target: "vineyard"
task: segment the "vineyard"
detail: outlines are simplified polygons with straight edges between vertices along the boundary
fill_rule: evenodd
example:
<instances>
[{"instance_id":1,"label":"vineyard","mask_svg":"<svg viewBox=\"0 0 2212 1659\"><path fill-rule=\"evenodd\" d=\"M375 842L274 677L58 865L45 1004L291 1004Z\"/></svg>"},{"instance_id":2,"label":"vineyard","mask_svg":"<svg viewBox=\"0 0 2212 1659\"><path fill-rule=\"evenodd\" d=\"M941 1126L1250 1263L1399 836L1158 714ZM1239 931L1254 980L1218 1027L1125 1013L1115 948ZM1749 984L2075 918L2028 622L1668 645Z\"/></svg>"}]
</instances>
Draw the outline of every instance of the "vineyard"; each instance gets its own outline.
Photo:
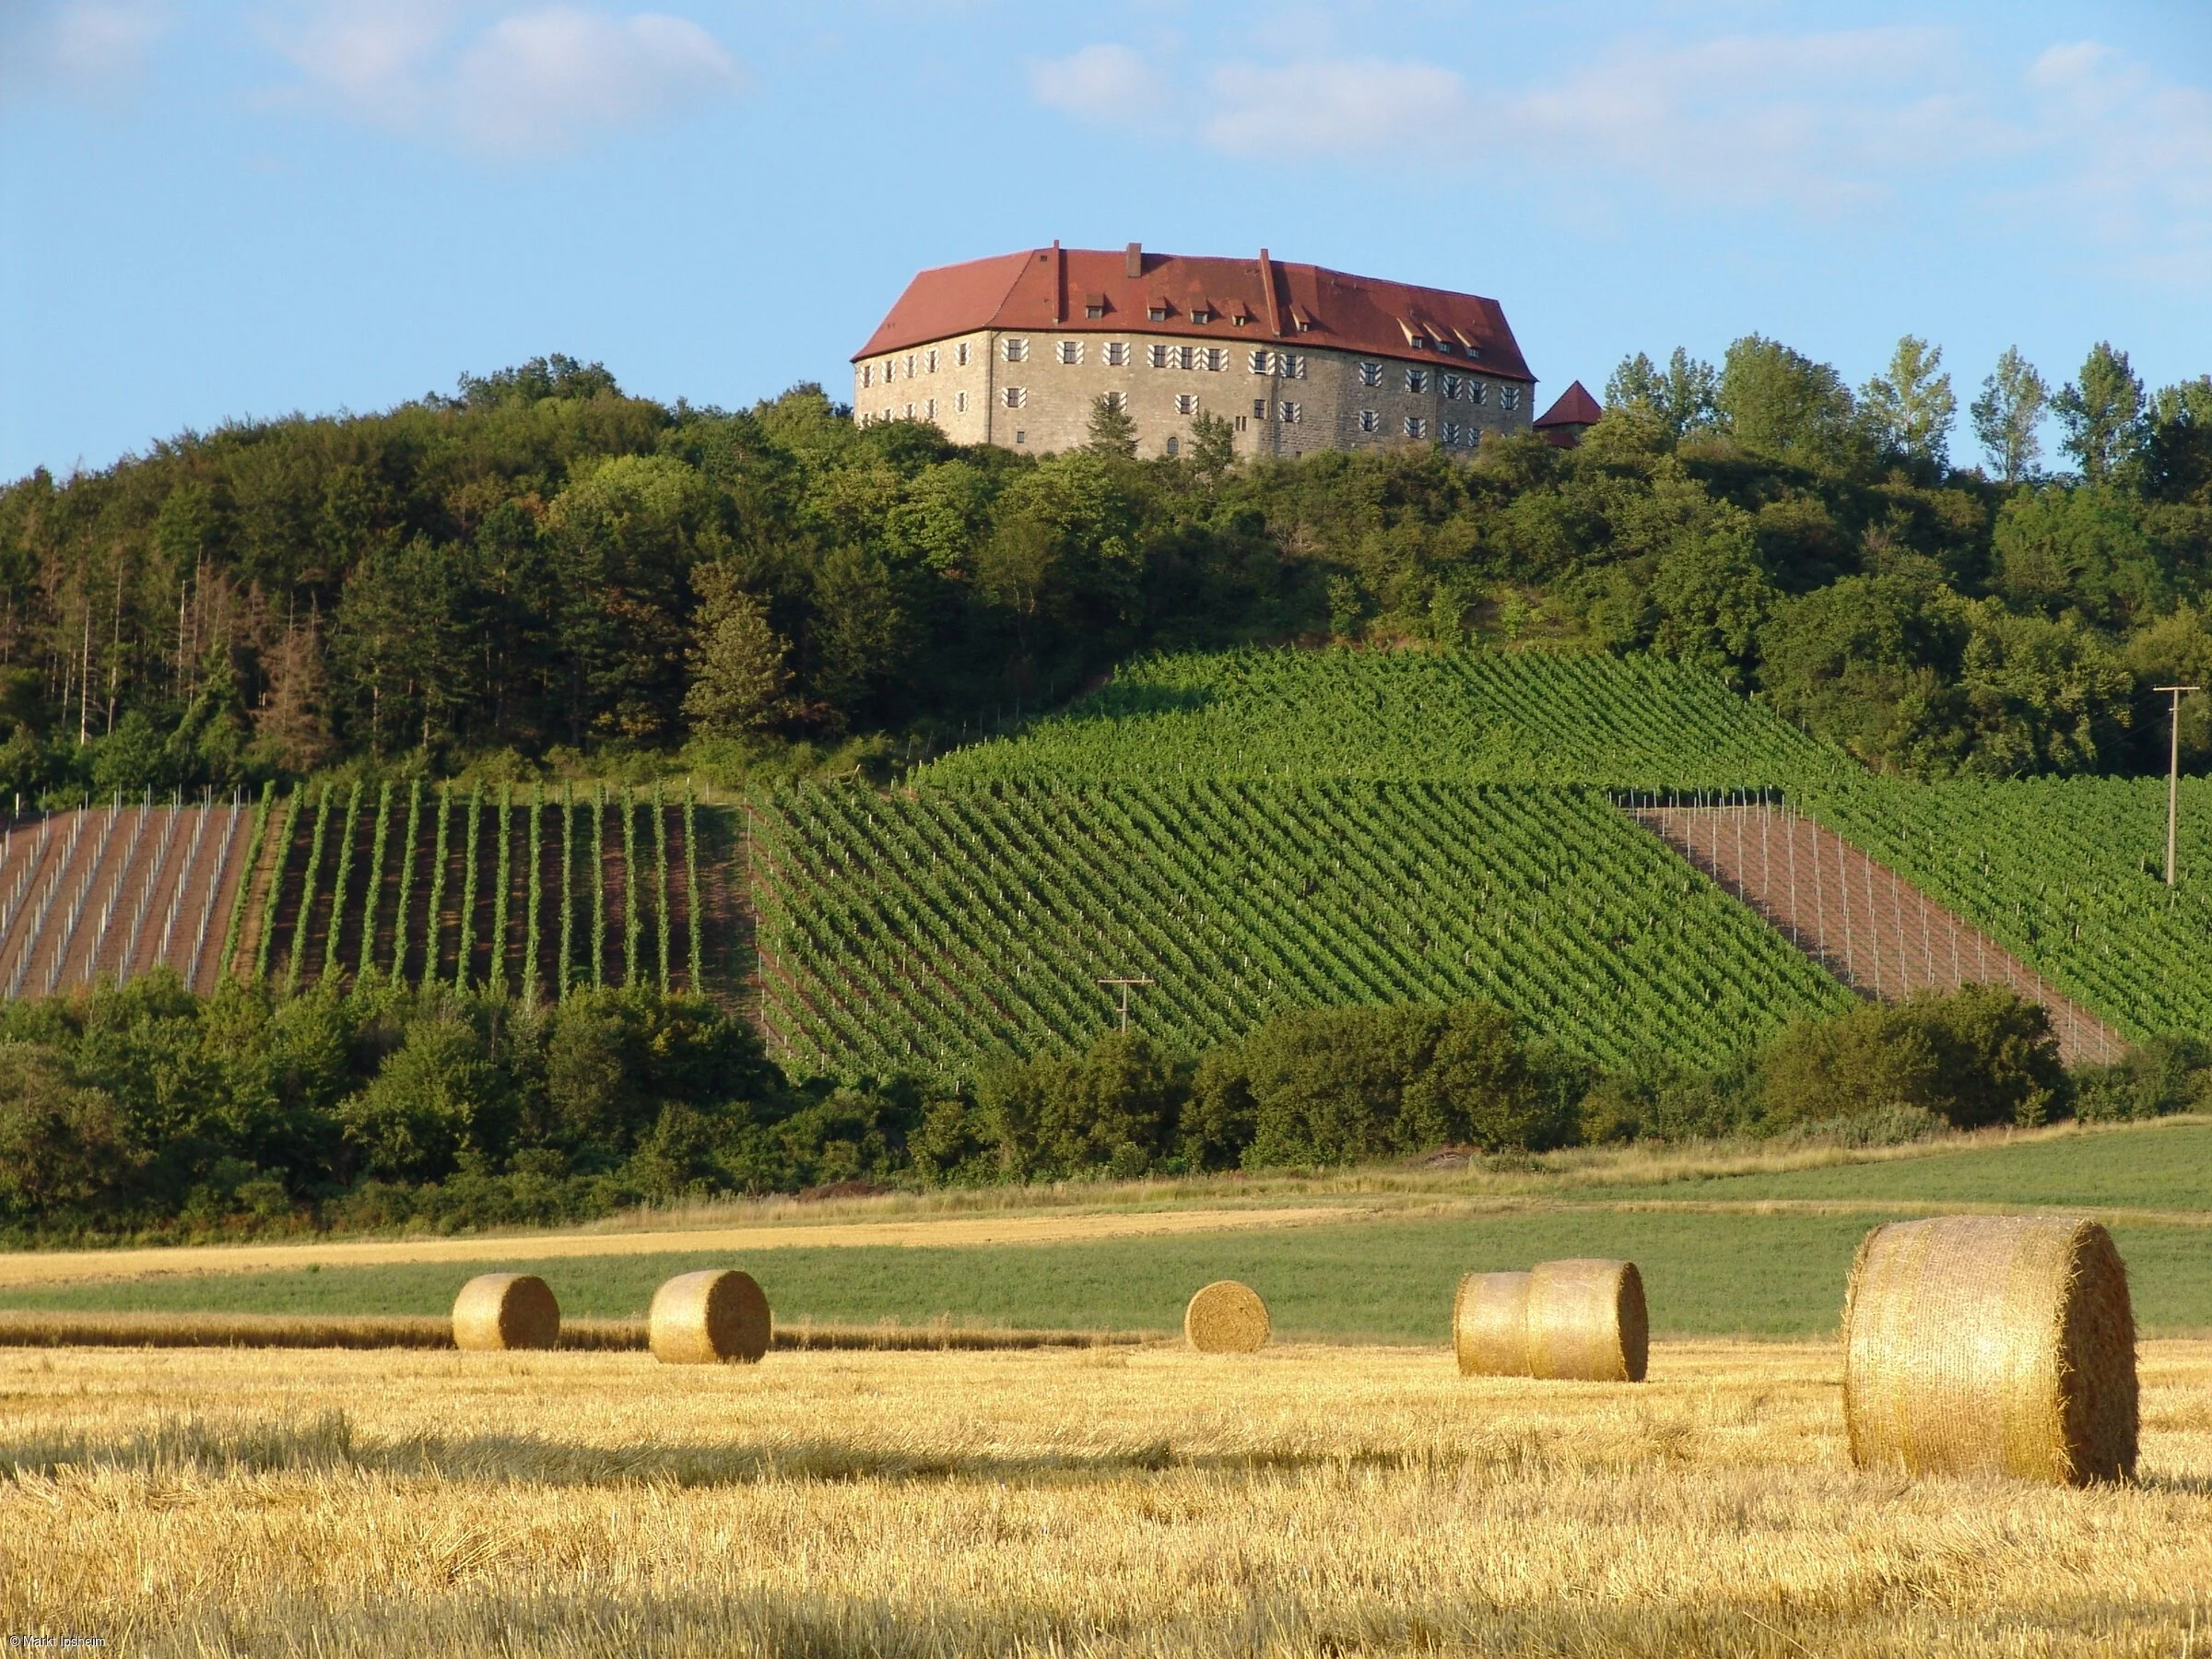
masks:
<instances>
[{"instance_id":1,"label":"vineyard","mask_svg":"<svg viewBox=\"0 0 2212 1659\"><path fill-rule=\"evenodd\" d=\"M795 791L759 804L751 817L763 1016L773 1046L804 1069L966 1073L992 1056L1061 1047L1107 1029L1116 1016L1101 978L1142 975L1135 1017L1147 1033L1193 1049L1235 1037L1275 1010L1305 1006L1486 997L1526 1016L1533 1028L1593 1058L1622 1064L1642 1052L1713 1065L1796 1017L1845 1006L1849 994L1759 919L1590 790L1339 782L1303 783L1168 783L953 791L888 799L856 789Z\"/></svg>"},{"instance_id":2,"label":"vineyard","mask_svg":"<svg viewBox=\"0 0 2212 1659\"><path fill-rule=\"evenodd\" d=\"M1158 657L1125 666L1108 686L1018 735L957 750L920 771L916 782L949 786L1018 781L1058 782L1352 779L1606 785L1613 789L1664 792L1737 790L1830 775L1845 761L1711 677L1658 658L1528 653L1254 652Z\"/></svg>"}]
</instances>

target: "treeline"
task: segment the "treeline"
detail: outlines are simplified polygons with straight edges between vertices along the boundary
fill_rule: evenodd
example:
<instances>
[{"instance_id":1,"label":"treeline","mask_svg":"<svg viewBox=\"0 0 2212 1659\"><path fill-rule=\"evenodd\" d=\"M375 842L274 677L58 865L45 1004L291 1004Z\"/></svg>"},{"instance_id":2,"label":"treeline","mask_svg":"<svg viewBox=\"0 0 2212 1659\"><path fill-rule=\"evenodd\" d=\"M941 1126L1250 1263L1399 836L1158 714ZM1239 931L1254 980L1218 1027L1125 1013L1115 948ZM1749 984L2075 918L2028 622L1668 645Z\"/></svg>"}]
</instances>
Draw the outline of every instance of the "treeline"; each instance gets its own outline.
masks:
<instances>
[{"instance_id":1,"label":"treeline","mask_svg":"<svg viewBox=\"0 0 2212 1659\"><path fill-rule=\"evenodd\" d=\"M1943 1127L2147 1115L2212 1102L2212 1053L2190 1041L2147 1044L2120 1065L2065 1072L2043 1011L2000 989L1975 987L1796 1027L1728 1073L1606 1072L1524 1036L1512 1017L1487 1005L1318 1010L1278 1016L1235 1044L1198 1056L1171 1054L1140 1034L1108 1034L1082 1053L1008 1064L958 1089L900 1078L849 1087L784 1077L750 1026L698 1002L640 989L581 992L552 1006L363 981L289 997L231 982L202 1000L159 974L60 1000L0 1005L0 1241L181 1236L325 1229L511 1225L590 1218L641 1203L723 1194L1320 1168L1466 1147L1489 1152L1719 1135L1794 1133L1857 1142L1906 1140Z\"/></svg>"},{"instance_id":2,"label":"treeline","mask_svg":"<svg viewBox=\"0 0 2212 1659\"><path fill-rule=\"evenodd\" d=\"M1462 460L1430 448L1233 465L1219 442L1194 443L1179 460L1138 460L1111 418L1086 450L1048 458L952 444L921 422L855 427L814 387L734 414L627 397L603 368L545 359L377 416L283 419L187 435L94 475L29 477L0 490L0 794L218 788L358 760L451 771L487 757L563 770L682 763L714 773L828 753L879 767L1065 695L1133 650L1288 639L1567 641L1701 663L1878 766L1930 775L2139 770L2163 759L2155 684L2204 682L2212 671L2212 378L2147 392L2123 354L2101 345L2057 392L2010 353L1971 408L1987 466L1953 465L1956 402L1936 350L1907 339L1888 373L1854 392L1828 366L1752 335L1714 365L1631 359L1611 381L1608 417L1576 452L1516 438ZM2037 433L2053 413L2065 433L2065 473L2044 476ZM2212 723L2194 712L2183 737L2191 764L2212 762Z\"/></svg>"}]
</instances>

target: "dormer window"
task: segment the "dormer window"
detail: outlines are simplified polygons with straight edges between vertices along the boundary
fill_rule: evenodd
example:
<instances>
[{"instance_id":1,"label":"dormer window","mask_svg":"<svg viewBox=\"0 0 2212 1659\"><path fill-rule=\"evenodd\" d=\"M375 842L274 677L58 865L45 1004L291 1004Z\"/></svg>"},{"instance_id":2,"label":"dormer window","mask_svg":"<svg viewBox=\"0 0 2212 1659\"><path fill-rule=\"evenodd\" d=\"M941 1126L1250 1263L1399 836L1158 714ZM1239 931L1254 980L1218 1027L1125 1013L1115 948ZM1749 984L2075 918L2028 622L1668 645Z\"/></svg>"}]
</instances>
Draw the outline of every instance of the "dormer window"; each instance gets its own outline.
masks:
<instances>
[{"instance_id":1,"label":"dormer window","mask_svg":"<svg viewBox=\"0 0 2212 1659\"><path fill-rule=\"evenodd\" d=\"M1100 320L1106 315L1108 307L1106 296L1102 293L1091 293L1085 296L1085 307L1087 319Z\"/></svg>"},{"instance_id":2,"label":"dormer window","mask_svg":"<svg viewBox=\"0 0 2212 1659\"><path fill-rule=\"evenodd\" d=\"M1155 323L1161 323L1169 320L1170 312L1169 308L1163 303L1156 302L1148 308L1147 314L1148 320Z\"/></svg>"},{"instance_id":3,"label":"dormer window","mask_svg":"<svg viewBox=\"0 0 2212 1659\"><path fill-rule=\"evenodd\" d=\"M1429 342L1425 335L1416 334L1409 336L1409 344L1412 348L1418 350L1428 349Z\"/></svg>"},{"instance_id":4,"label":"dormer window","mask_svg":"<svg viewBox=\"0 0 2212 1659\"><path fill-rule=\"evenodd\" d=\"M1204 325L1211 323L1214 314L1207 309L1202 306L1192 309L1189 314L1189 321L1194 324Z\"/></svg>"}]
</instances>

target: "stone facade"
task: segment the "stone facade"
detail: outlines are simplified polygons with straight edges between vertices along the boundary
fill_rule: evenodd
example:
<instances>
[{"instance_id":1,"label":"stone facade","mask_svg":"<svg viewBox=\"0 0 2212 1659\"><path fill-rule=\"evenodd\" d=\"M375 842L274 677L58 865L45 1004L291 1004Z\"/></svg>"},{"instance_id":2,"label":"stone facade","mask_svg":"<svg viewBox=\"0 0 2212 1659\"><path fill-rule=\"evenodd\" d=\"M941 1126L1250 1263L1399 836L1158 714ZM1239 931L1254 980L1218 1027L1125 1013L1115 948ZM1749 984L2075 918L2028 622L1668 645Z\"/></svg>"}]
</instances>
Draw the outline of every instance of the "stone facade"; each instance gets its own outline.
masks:
<instances>
[{"instance_id":1,"label":"stone facade","mask_svg":"<svg viewBox=\"0 0 2212 1659\"><path fill-rule=\"evenodd\" d=\"M990 442L1041 453L1080 447L1098 397L1118 396L1135 421L1141 454L1163 456L1186 450L1194 417L1203 412L1230 418L1240 456L1290 457L1320 450L1375 450L1431 441L1451 450L1472 451L1484 432L1523 432L1530 428L1529 386L1521 379L1488 374L1458 355L1418 359L1305 345L1299 337L1277 338L1224 321L1206 338L1194 339L1190 328L1158 335L1129 328L985 329L860 359L853 365L853 408L861 423L900 418L932 420L957 443Z\"/></svg>"}]
</instances>

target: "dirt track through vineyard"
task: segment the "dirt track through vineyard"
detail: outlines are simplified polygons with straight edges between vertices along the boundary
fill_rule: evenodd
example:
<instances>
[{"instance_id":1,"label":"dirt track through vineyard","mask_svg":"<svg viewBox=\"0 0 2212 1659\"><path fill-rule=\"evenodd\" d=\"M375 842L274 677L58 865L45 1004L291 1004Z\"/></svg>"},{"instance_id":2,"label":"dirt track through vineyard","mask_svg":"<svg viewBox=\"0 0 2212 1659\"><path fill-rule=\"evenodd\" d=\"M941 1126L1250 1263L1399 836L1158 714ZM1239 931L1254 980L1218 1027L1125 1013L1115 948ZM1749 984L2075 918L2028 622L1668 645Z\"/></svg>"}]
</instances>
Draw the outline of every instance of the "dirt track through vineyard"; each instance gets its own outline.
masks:
<instances>
[{"instance_id":1,"label":"dirt track through vineyard","mask_svg":"<svg viewBox=\"0 0 2212 1659\"><path fill-rule=\"evenodd\" d=\"M2002 983L2048 1008L2067 1064L2112 1062L2127 1046L2116 1031L1980 931L1831 830L1783 806L1637 808L1630 813L1724 888L1757 910L1806 953L1859 991L1887 1002L1968 982Z\"/></svg>"}]
</instances>

